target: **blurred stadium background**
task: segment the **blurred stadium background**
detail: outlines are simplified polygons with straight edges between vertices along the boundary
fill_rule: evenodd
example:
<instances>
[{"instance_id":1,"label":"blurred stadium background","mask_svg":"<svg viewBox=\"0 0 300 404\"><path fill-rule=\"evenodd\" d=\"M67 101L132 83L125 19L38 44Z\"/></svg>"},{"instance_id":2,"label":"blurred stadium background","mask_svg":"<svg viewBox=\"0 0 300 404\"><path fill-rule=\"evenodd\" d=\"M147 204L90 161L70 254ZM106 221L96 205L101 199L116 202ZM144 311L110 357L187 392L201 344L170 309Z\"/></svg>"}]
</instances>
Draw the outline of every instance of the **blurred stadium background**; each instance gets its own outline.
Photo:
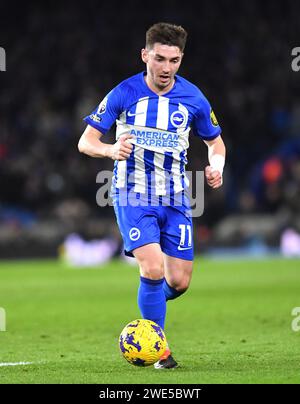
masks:
<instances>
[{"instance_id":1,"label":"blurred stadium background","mask_svg":"<svg viewBox=\"0 0 300 404\"><path fill-rule=\"evenodd\" d=\"M144 68L139 55L144 44L145 30L153 23L160 20L181 24L187 29L189 36L183 64L179 73L198 85L211 101L222 128L228 151L224 187L216 192L205 188L205 210L203 216L194 220L196 251L203 253L235 248L254 254L279 252L283 234L285 245L292 247L295 255L300 255L300 73L293 72L291 50L299 45L300 27L296 16L300 13L299 2L290 0L271 2L201 1L195 6L178 2L141 2L133 0L123 4L112 1L100 1L45 3L31 1L14 6L6 2L0 5L1 46L7 51L7 72L0 72L0 182L1 192L0 215L0 257L56 257L59 247L69 234L77 234L85 240L109 238L118 242L117 251L122 250L112 208L99 208L96 203L96 176L99 171L112 168L113 161L87 158L77 152L77 142L85 126L82 120L118 82ZM192 136L189 152L189 170L202 170L207 163L206 146ZM113 142L114 134L113 128L106 137L108 142Z\"/></svg>"}]
</instances>

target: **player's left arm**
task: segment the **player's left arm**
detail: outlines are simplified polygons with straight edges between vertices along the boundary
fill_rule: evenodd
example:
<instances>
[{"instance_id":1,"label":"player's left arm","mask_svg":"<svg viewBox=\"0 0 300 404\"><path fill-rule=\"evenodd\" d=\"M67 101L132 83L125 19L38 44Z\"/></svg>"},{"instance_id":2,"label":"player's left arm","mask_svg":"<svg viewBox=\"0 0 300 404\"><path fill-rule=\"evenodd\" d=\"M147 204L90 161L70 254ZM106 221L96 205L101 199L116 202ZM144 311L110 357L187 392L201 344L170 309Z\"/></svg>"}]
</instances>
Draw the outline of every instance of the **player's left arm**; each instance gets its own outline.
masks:
<instances>
[{"instance_id":1,"label":"player's left arm","mask_svg":"<svg viewBox=\"0 0 300 404\"><path fill-rule=\"evenodd\" d=\"M210 165L206 166L205 170L205 174L208 185L214 189L218 188L222 185L223 181L223 169L225 164L226 148L221 135L220 135L212 140L203 140L208 147L208 157Z\"/></svg>"}]
</instances>

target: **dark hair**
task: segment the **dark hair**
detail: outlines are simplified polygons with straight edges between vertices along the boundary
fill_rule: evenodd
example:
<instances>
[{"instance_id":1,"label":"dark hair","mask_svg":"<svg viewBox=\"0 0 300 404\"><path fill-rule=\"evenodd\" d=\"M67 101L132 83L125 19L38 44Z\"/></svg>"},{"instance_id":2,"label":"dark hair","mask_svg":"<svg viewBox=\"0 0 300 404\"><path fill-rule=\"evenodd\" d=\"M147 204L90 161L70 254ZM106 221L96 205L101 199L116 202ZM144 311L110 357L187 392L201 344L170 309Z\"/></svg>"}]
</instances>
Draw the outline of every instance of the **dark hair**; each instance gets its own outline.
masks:
<instances>
[{"instance_id":1,"label":"dark hair","mask_svg":"<svg viewBox=\"0 0 300 404\"><path fill-rule=\"evenodd\" d=\"M187 33L183 27L167 23L159 22L161 23L157 23L150 27L146 33L146 48L152 48L155 43L160 43L166 45L172 46L176 46L183 52L186 43L187 37Z\"/></svg>"}]
</instances>

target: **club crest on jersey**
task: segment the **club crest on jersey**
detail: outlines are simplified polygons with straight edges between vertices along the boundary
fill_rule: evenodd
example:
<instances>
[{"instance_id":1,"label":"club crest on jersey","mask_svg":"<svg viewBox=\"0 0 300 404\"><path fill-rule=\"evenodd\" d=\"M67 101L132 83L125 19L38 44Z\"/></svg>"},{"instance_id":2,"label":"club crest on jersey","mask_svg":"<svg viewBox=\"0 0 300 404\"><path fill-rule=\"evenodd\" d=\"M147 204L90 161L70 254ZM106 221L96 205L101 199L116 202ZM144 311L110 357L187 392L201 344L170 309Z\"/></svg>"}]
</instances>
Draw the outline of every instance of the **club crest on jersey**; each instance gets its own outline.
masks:
<instances>
[{"instance_id":1,"label":"club crest on jersey","mask_svg":"<svg viewBox=\"0 0 300 404\"><path fill-rule=\"evenodd\" d=\"M211 108L210 116L211 122L213 126L217 127L219 125L216 117L212 109Z\"/></svg>"},{"instance_id":2,"label":"club crest on jersey","mask_svg":"<svg viewBox=\"0 0 300 404\"><path fill-rule=\"evenodd\" d=\"M131 228L131 229L129 233L129 236L132 241L137 241L140 237L141 234L139 229L135 227Z\"/></svg>"},{"instance_id":3,"label":"club crest on jersey","mask_svg":"<svg viewBox=\"0 0 300 404\"><path fill-rule=\"evenodd\" d=\"M185 113L179 110L173 112L170 118L170 120L173 126L177 128L182 127L184 127L186 123L187 119L187 117Z\"/></svg>"}]
</instances>

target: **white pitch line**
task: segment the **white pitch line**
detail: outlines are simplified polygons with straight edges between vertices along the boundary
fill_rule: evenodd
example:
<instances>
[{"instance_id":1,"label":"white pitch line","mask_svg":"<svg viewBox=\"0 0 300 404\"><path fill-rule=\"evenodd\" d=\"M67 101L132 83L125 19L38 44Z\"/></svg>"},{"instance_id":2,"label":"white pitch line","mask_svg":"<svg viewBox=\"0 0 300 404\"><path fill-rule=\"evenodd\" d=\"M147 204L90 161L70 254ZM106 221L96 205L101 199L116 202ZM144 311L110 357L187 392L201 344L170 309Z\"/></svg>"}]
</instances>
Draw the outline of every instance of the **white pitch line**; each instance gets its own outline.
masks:
<instances>
[{"instance_id":1,"label":"white pitch line","mask_svg":"<svg viewBox=\"0 0 300 404\"><path fill-rule=\"evenodd\" d=\"M34 362L17 362L15 363L0 363L0 367L13 366L21 366L34 364Z\"/></svg>"}]
</instances>

